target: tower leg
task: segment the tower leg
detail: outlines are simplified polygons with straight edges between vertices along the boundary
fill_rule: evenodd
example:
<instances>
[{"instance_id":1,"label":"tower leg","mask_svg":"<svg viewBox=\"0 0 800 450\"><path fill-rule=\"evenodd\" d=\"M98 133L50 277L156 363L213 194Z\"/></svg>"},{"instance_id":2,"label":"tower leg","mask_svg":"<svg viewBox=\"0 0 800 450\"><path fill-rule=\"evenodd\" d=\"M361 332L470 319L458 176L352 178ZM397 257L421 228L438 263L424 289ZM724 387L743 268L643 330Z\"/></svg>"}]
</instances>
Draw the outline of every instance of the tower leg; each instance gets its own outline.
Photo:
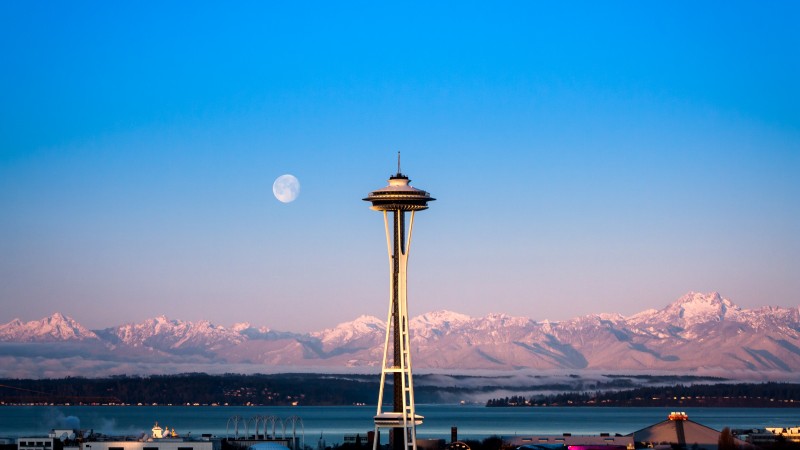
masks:
<instances>
[{"instance_id":1,"label":"tower leg","mask_svg":"<svg viewBox=\"0 0 800 450\"><path fill-rule=\"evenodd\" d=\"M394 246L392 276L393 292L392 312L393 340L393 359L394 367L399 367L402 356L402 345L400 329L401 325L401 281L400 277L401 267L401 260L405 230L404 221L405 213L398 210L394 212ZM393 412L403 413L403 374L396 371L393 375ZM393 450L402 450L405 446L404 430L400 428L392 428L390 442Z\"/></svg>"},{"instance_id":2,"label":"tower leg","mask_svg":"<svg viewBox=\"0 0 800 450\"><path fill-rule=\"evenodd\" d=\"M388 215L384 210L384 217L387 239L387 248L390 260L390 305L387 323L377 413L375 419L375 433L376 437L373 441L373 449L377 449L380 428L389 428L390 447L394 450L416 450L416 425L422 418L415 413L411 364L407 301L407 266L414 212L411 212L409 231L406 240L404 211L395 210L393 220L393 237L389 235ZM393 387L393 407L391 413L382 412L386 378L388 373L392 373ZM390 337L392 338L392 359L389 365Z\"/></svg>"}]
</instances>

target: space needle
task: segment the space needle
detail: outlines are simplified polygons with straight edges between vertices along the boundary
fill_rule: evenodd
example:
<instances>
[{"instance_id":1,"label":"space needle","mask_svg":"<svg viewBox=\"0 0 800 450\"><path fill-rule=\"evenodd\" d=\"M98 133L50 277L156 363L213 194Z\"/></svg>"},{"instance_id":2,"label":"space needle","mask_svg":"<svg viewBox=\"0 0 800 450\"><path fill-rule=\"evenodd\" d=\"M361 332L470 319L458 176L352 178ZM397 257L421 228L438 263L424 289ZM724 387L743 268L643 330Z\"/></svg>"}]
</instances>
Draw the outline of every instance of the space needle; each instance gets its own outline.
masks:
<instances>
[{"instance_id":1,"label":"space needle","mask_svg":"<svg viewBox=\"0 0 800 450\"><path fill-rule=\"evenodd\" d=\"M416 414L415 409L411 363L407 302L407 266L415 212L428 209L428 202L436 200L427 192L410 186L408 177L402 174L400 168L400 155L398 151L398 164L397 173L389 178L389 185L370 193L364 200L372 203L371 209L383 212L390 268L390 303L387 321L377 412L374 418L375 434L373 441L373 450L377 450L381 428L391 428L390 442L394 450L416 450L416 426L422 423L423 417ZM393 410L384 412L383 403L388 374L392 374L393 390ZM392 213L393 228L390 235L389 213ZM407 235L406 232L406 212L410 212ZM390 358L390 347L393 353Z\"/></svg>"}]
</instances>

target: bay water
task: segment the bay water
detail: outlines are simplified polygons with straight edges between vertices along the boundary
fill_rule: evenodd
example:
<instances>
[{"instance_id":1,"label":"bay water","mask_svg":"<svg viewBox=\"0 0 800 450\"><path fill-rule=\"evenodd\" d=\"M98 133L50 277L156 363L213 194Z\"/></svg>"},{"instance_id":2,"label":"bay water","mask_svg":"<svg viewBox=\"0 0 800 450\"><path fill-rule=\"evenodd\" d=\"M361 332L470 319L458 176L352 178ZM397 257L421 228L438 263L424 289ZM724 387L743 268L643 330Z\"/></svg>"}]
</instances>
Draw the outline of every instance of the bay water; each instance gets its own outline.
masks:
<instances>
[{"instance_id":1,"label":"bay water","mask_svg":"<svg viewBox=\"0 0 800 450\"><path fill-rule=\"evenodd\" d=\"M207 433L222 437L235 435L234 417L239 416L239 437L245 434L245 421L256 416L276 417L276 435L283 436L280 422L286 425L285 435L292 436L292 423L298 438L304 437L305 444L315 448L321 436L328 445L342 442L345 435L365 434L372 429L375 406L286 407L200 406L0 406L0 437L45 436L51 429L76 427L115 436L137 436L150 431L156 421L163 427L174 428L179 435L197 436ZM424 423L417 428L418 438L441 438L449 440L451 427L458 427L458 439L481 439L493 435L506 436L568 433L593 435L605 432L627 434L665 420L671 410L663 408L615 407L538 407L492 408L474 405L437 405L417 405L417 412L425 417ZM689 419L718 430L724 427L739 428L762 428L768 426L800 426L800 409L790 408L687 408ZM254 426L252 421L248 428L252 435Z\"/></svg>"}]
</instances>

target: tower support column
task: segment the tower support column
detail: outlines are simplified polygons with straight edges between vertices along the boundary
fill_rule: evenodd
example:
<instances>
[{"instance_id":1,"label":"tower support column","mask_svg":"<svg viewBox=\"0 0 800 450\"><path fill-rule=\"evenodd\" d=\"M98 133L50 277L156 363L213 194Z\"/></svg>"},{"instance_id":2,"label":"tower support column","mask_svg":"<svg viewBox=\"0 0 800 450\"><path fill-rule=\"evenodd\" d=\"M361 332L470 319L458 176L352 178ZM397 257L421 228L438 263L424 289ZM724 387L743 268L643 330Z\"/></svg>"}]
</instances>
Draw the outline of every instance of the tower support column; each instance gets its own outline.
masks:
<instances>
[{"instance_id":1,"label":"tower support column","mask_svg":"<svg viewBox=\"0 0 800 450\"><path fill-rule=\"evenodd\" d=\"M372 202L372 209L383 212L390 272L390 303L387 319L377 410L374 418L375 428L375 437L372 450L377 450L381 428L390 428L390 442L393 450L416 450L416 426L422 423L423 417L416 414L413 385L407 301L407 266L415 213L417 211L427 209L427 202L434 200L427 192L411 187L408 178L400 173L398 164L398 173L390 178L388 187L373 192L364 200ZM393 404L391 410L385 412L384 405L388 374L391 374ZM410 212L407 234L405 228L405 212ZM388 215L391 211L393 216L391 234Z\"/></svg>"}]
</instances>

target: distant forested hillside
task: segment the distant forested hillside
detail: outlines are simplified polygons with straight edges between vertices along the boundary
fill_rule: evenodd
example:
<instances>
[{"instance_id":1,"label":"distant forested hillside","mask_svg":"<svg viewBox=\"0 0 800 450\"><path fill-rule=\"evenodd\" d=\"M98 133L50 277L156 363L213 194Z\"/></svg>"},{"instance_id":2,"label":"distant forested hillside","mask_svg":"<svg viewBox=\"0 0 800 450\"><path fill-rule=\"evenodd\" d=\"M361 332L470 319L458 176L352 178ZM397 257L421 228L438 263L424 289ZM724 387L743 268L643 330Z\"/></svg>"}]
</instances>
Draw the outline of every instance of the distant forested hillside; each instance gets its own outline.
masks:
<instances>
[{"instance_id":1,"label":"distant forested hillside","mask_svg":"<svg viewBox=\"0 0 800 450\"><path fill-rule=\"evenodd\" d=\"M547 395L538 395L527 397L520 395L489 400L486 406L495 407L528 406L636 406L695 407L800 407L800 384L780 383L771 382L758 384L748 383L735 384L685 385L680 384L670 387L644 387L626 390L587 393L576 392Z\"/></svg>"},{"instance_id":2,"label":"distant forested hillside","mask_svg":"<svg viewBox=\"0 0 800 450\"><path fill-rule=\"evenodd\" d=\"M117 376L108 378L0 379L0 404L109 404L182 405L189 404L212 405L335 405L374 404L377 399L379 378L375 375L286 374L248 375L231 374L219 375L193 373L179 375ZM604 375L601 381L570 376L557 379L537 376L521 381L516 377L443 376L422 374L415 376L416 402L421 403L456 403L464 399L471 401L478 399L489 406L667 406L679 408L683 406L800 406L800 384L774 383L724 384L725 380L683 376L638 376ZM489 400L499 392L517 392L521 394Z\"/></svg>"},{"instance_id":3,"label":"distant forested hillside","mask_svg":"<svg viewBox=\"0 0 800 450\"><path fill-rule=\"evenodd\" d=\"M251 404L270 405L312 404L317 405L346 405L356 403L374 402L377 395L378 385L376 377L352 375L345 378L313 374L246 375L229 374L225 375L184 374L180 375L120 376L99 379L77 378L22 380L0 380L0 402L9 403L138 404L181 405L186 403L244 405Z\"/></svg>"}]
</instances>

